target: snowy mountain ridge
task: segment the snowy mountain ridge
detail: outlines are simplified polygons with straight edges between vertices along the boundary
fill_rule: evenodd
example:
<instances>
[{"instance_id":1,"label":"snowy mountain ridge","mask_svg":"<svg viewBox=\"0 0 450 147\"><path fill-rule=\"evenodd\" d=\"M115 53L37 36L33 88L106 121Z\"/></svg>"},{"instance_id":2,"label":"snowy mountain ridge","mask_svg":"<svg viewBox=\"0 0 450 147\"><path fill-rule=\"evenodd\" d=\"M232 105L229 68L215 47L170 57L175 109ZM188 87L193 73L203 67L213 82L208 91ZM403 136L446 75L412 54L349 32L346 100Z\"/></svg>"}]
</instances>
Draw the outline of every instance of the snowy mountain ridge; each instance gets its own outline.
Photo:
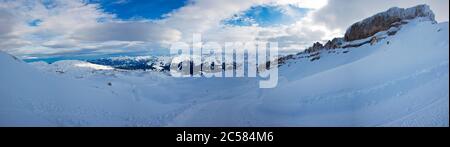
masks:
<instances>
[{"instance_id":1,"label":"snowy mountain ridge","mask_svg":"<svg viewBox=\"0 0 450 147\"><path fill-rule=\"evenodd\" d=\"M425 21L433 23L437 23L434 14L431 10L428 5L419 5L407 9L395 7L391 8L384 12L379 13L363 20L355 23L348 28L343 38L334 38L323 45L321 43L317 42L310 47L299 53L291 55L283 56L278 59L278 63L281 63L281 67L287 60L306 58L312 61L319 60L322 53L332 53L337 54L344 53L348 53L349 49L359 47L366 44L372 45L390 36L394 35L406 24L413 22L420 22Z\"/></svg>"},{"instance_id":2,"label":"snowy mountain ridge","mask_svg":"<svg viewBox=\"0 0 450 147\"><path fill-rule=\"evenodd\" d=\"M362 39L371 36L380 31L385 31L391 27L401 25L404 21L413 19L417 18L421 18L423 20L436 22L434 14L428 5L420 5L406 9L395 7L391 8L384 12L379 13L375 15L365 19L350 26L347 30L344 37L346 41L350 41Z\"/></svg>"}]
</instances>

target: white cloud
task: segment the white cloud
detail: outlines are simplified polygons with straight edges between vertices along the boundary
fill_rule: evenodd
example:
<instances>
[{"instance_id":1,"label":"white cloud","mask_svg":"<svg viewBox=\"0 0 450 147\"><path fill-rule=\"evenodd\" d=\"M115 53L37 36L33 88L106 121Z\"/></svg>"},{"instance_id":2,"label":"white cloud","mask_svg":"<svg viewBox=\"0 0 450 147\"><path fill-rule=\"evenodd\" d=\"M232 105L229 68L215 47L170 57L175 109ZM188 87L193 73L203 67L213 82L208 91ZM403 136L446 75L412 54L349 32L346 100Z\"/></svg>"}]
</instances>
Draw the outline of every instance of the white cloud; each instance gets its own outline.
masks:
<instances>
[{"instance_id":1,"label":"white cloud","mask_svg":"<svg viewBox=\"0 0 450 147\"><path fill-rule=\"evenodd\" d=\"M199 33L203 35L203 41L215 41L220 43L238 41L253 41L257 40L268 41L282 41L280 45L282 50L293 49L294 46L298 52L299 46L301 50L314 39L318 39L319 40L325 37L320 35L334 35L332 31L330 31L325 27L312 24L309 14L306 18L299 17L299 21L297 23L289 25L283 25L275 27L243 26L224 26L221 22L226 19L233 18L233 15L239 14L253 6L262 5L278 5L284 8L283 6L290 5L304 8L317 9L327 5L327 0L304 0L300 1L292 0L250 0L246 1L238 0L218 0L214 1L206 0L196 0L188 5L167 15L167 19L160 21L165 25L179 30L182 34L181 40L188 42L191 41L193 33ZM291 40L280 40L280 36L285 38ZM292 33L292 30L297 30L297 34ZM284 37L280 35L284 33ZM282 44L288 42L290 44ZM259 35L264 34L264 36Z\"/></svg>"},{"instance_id":2,"label":"white cloud","mask_svg":"<svg viewBox=\"0 0 450 147\"><path fill-rule=\"evenodd\" d=\"M196 0L181 8L171 13L167 14L168 18L163 20L164 25L177 29L183 32L183 38L190 38L193 33L203 33L211 29L216 29L221 26L221 21L225 19L230 18L235 14L245 10L253 6L263 4L264 2L268 2L268 0L250 0L246 1L238 0L223 0L219 1L203 0Z\"/></svg>"},{"instance_id":3,"label":"white cloud","mask_svg":"<svg viewBox=\"0 0 450 147\"><path fill-rule=\"evenodd\" d=\"M305 8L318 9L323 7L327 5L328 1L329 0L278 0L274 2L279 5L284 5L288 4L293 5L299 7Z\"/></svg>"},{"instance_id":4,"label":"white cloud","mask_svg":"<svg viewBox=\"0 0 450 147\"><path fill-rule=\"evenodd\" d=\"M140 41L157 42L161 43L166 42L172 42L180 40L180 32L176 30L155 23L149 22L108 22L89 27L84 28L77 30L77 33L74 33L72 37L79 40L96 41L108 41L112 40L123 41Z\"/></svg>"},{"instance_id":5,"label":"white cloud","mask_svg":"<svg viewBox=\"0 0 450 147\"><path fill-rule=\"evenodd\" d=\"M136 42L145 41L149 43L138 43L141 48L152 47L160 47L156 44L166 45L170 42L178 40L180 34L177 30L171 29L149 21L139 21L135 20L125 21L117 19L115 15L103 12L98 4L88 4L81 0L65 1L67 0L56 0L51 2L50 6L39 1L34 1L21 0L17 1L1 1L0 6L0 43L0 49L14 54L22 56L29 54L54 54L90 50L100 52L117 52L117 48L124 51L135 51ZM38 20L41 22L36 26L31 26L27 23L34 20ZM121 41L121 45L116 43Z\"/></svg>"},{"instance_id":6,"label":"white cloud","mask_svg":"<svg viewBox=\"0 0 450 147\"><path fill-rule=\"evenodd\" d=\"M15 19L14 15L8 11L0 8L0 37L9 35L13 30L13 26L18 22Z\"/></svg>"}]
</instances>

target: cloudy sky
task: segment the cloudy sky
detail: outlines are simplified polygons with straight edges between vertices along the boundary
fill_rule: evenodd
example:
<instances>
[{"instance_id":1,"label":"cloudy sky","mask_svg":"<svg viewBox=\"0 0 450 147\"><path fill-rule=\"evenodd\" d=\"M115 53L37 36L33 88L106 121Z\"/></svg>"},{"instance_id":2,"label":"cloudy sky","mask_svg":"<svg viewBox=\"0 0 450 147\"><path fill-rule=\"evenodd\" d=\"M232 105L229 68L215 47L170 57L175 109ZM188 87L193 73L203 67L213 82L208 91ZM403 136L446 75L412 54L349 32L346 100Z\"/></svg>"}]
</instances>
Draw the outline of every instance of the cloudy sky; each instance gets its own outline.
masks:
<instances>
[{"instance_id":1,"label":"cloudy sky","mask_svg":"<svg viewBox=\"0 0 450 147\"><path fill-rule=\"evenodd\" d=\"M215 41L220 42L261 40L266 41L278 41L280 48L284 51L293 51L302 49L314 42L342 36L347 27L353 23L394 6L401 7L409 7L419 4L428 4L434 12L438 22L448 21L449 13L448 0L306 0L154 0L150 1L136 0L0 0L0 50L25 58L45 57L67 55L97 55L165 52L172 42L181 41L190 42L194 33L202 34L202 41Z\"/></svg>"}]
</instances>

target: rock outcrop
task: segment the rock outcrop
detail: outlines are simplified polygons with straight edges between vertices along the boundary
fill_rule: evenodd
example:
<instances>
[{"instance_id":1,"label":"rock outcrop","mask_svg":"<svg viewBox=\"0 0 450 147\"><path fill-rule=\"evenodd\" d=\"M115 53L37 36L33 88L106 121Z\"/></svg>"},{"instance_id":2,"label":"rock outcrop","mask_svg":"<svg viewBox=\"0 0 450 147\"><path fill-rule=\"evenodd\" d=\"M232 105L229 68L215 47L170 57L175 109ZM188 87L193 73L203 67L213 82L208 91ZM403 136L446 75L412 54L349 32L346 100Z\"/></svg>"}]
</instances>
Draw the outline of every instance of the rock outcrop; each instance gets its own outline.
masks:
<instances>
[{"instance_id":1,"label":"rock outcrop","mask_svg":"<svg viewBox=\"0 0 450 147\"><path fill-rule=\"evenodd\" d=\"M344 41L344 38L333 38L333 39L328 41L324 46L325 49L333 49L340 48L342 45Z\"/></svg>"},{"instance_id":2,"label":"rock outcrop","mask_svg":"<svg viewBox=\"0 0 450 147\"><path fill-rule=\"evenodd\" d=\"M421 21L429 21L436 22L434 13L433 13L428 5L418 5L407 9L395 7L391 8L384 12L379 13L354 24L349 27L346 32L344 37L334 38L332 40L328 40L324 45L318 42L314 43L314 44L303 51L295 55L291 55L283 56L278 59L279 66L285 64L288 60L300 58L306 58L311 61L320 60L321 56L321 51L326 50L330 53L347 53L349 52L347 48L352 48L359 47L366 44L374 45L380 41L388 36L394 35L401 29L402 25L406 24L412 19L420 18ZM386 32L377 35L377 33L381 32L384 31ZM340 51L334 49L344 49ZM352 42L357 39L359 41ZM389 41L386 43L389 44Z\"/></svg>"},{"instance_id":3,"label":"rock outcrop","mask_svg":"<svg viewBox=\"0 0 450 147\"><path fill-rule=\"evenodd\" d=\"M394 7L384 12L379 13L371 17L365 19L352 25L347 30L345 34L345 41L350 41L362 39L369 37L381 31L385 31L389 29L394 26L398 26L400 24L405 23L404 20L408 20L420 17L424 18L426 20L435 21L435 16L428 5L420 5L406 9L402 8Z\"/></svg>"},{"instance_id":4,"label":"rock outcrop","mask_svg":"<svg viewBox=\"0 0 450 147\"><path fill-rule=\"evenodd\" d=\"M317 42L315 43L314 43L312 47L309 47L308 49L304 50L309 53L316 52L320 50L324 47L321 43Z\"/></svg>"}]
</instances>

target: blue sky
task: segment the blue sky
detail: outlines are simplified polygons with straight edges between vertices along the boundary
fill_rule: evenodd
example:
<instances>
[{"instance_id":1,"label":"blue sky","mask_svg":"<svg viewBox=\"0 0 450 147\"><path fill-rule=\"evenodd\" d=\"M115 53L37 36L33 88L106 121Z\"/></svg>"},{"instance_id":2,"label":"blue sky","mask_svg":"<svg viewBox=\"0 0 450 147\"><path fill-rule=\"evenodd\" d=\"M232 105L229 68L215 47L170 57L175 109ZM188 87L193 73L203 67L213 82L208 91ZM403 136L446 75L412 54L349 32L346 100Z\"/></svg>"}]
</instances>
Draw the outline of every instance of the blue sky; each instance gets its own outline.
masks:
<instances>
[{"instance_id":1,"label":"blue sky","mask_svg":"<svg viewBox=\"0 0 450 147\"><path fill-rule=\"evenodd\" d=\"M102 0L98 1L94 1L91 3L99 3L104 11L114 14L121 19L133 19L137 18L137 19L141 18L150 19L162 19L163 15L168 13L181 7L187 4L188 0Z\"/></svg>"},{"instance_id":2,"label":"blue sky","mask_svg":"<svg viewBox=\"0 0 450 147\"><path fill-rule=\"evenodd\" d=\"M233 17L224 21L224 23L233 25L246 26L256 25L264 27L291 24L305 16L310 9L308 8L302 8L291 5L281 6L265 5L260 6L255 6L239 14L237 14ZM288 12L285 11L292 11Z\"/></svg>"}]
</instances>

